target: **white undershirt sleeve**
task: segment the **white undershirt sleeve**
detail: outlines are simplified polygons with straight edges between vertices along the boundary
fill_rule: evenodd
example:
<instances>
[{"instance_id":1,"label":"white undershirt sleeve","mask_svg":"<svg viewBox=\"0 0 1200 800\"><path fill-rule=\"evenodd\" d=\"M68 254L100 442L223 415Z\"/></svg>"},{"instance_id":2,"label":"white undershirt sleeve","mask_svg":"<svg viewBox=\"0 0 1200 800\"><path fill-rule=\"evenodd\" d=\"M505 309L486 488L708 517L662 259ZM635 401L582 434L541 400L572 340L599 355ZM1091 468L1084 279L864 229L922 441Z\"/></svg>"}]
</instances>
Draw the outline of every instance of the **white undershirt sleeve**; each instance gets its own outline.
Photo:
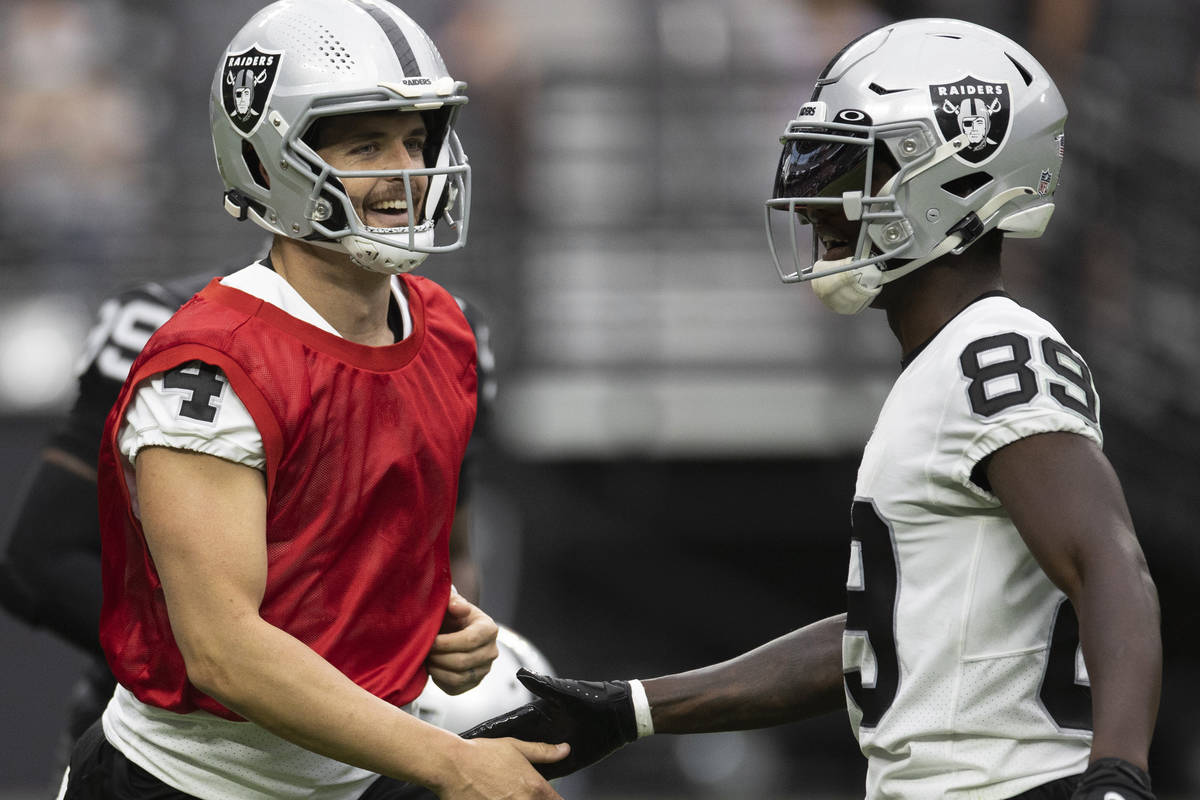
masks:
<instances>
[{"instance_id":1,"label":"white undershirt sleeve","mask_svg":"<svg viewBox=\"0 0 1200 800\"><path fill-rule=\"evenodd\" d=\"M118 438L119 447L128 464L133 465L141 448L148 446L162 446L212 455L260 470L265 469L266 461L262 439L253 419L221 371L196 361L167 372L154 375L141 383L127 409ZM215 389L203 403L196 395L202 367L211 379L207 386ZM169 382L165 379L169 373L184 377Z\"/></svg>"}]
</instances>

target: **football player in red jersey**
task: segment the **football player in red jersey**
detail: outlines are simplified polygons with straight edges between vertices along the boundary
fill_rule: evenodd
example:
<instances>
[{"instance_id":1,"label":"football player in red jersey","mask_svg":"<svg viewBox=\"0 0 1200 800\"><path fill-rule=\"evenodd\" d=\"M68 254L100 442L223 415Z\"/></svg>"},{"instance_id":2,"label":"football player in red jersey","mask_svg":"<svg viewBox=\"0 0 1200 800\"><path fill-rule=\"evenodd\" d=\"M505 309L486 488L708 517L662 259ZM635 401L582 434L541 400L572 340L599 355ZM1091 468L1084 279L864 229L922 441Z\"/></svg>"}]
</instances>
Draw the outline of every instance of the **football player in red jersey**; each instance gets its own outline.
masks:
<instances>
[{"instance_id":1,"label":"football player in red jersey","mask_svg":"<svg viewBox=\"0 0 1200 800\"><path fill-rule=\"evenodd\" d=\"M274 233L270 255L206 286L153 335L137 359L107 422L99 456L103 587L99 640L119 684L99 723L78 741L60 794L65 797L389 797L409 795L408 781L445 798L558 797L530 765L563 757L565 745L465 741L406 712L429 678L451 695L480 683L496 653L496 623L451 589L448 546L461 464L476 412L476 352L471 329L455 299L433 282L407 274L429 254L462 246L466 232L470 174L452 125L466 97L424 32L399 10L381 0L289 0L268 5L235 36L216 71L210 101L214 143L229 211ZM439 222L447 223L449 242L434 239Z\"/></svg>"},{"instance_id":2,"label":"football player in red jersey","mask_svg":"<svg viewBox=\"0 0 1200 800\"><path fill-rule=\"evenodd\" d=\"M825 305L842 314L881 308L901 347L902 367L865 448L854 490L846 613L819 621L725 663L647 681L588 682L521 675L539 699L468 733L570 742L571 756L542 770L564 775L646 734L731 730L773 725L844 707L867 762L868 798L992 798L1125 800L1152 798L1147 762L1159 699L1162 660L1157 597L1115 472L1101 449L1099 404L1090 369L1052 325L1005 294L1000 255L1003 236L1039 237L1050 219L1063 156L1065 106L1049 75L1024 48L986 28L953 20L920 19L888 25L851 43L830 63L787 131L767 215L771 249L785 282L808 282Z\"/></svg>"},{"instance_id":3,"label":"football player in red jersey","mask_svg":"<svg viewBox=\"0 0 1200 800\"><path fill-rule=\"evenodd\" d=\"M0 606L30 626L50 631L91 658L70 694L66 724L55 757L55 775L61 775L74 742L100 717L116 685L100 647L98 633L101 598L99 521L95 510L97 453L105 420L135 359L151 334L213 277L203 273L171 281L139 284L108 298L101 305L80 362L76 397L71 409L45 445L32 482L21 501L4 552L0 554ZM469 529L472 504L471 453L488 438L489 397L495 392L487 322L478 308L461 297L455 297L475 333L479 383L477 418L459 486L459 496L450 537L451 571L457 588L471 603L479 603L478 568L471 550ZM501 710L514 695L496 677L461 695L448 697L431 682L426 689L433 701L418 699L419 716L450 731L462 730ZM430 712L429 707L444 705L469 707L471 714ZM518 635L501 627L498 643L501 659L506 655L505 638ZM522 650L537 649L525 641Z\"/></svg>"}]
</instances>

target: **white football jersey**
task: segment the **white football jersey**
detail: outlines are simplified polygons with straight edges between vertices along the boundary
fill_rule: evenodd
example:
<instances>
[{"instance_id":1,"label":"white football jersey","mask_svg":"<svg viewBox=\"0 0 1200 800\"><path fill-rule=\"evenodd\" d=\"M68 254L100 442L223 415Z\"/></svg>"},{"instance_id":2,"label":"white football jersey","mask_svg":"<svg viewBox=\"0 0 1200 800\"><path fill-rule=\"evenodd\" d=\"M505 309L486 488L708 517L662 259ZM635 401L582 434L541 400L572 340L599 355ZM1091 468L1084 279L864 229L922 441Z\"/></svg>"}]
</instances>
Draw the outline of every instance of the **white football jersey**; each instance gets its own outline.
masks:
<instances>
[{"instance_id":1,"label":"white football jersey","mask_svg":"<svg viewBox=\"0 0 1200 800\"><path fill-rule=\"evenodd\" d=\"M1000 502L987 488L980 462L1003 446L1024 437L1045 432L1071 432L1101 444L1098 402L1088 367L1050 324L998 292L984 296L956 316L908 361L885 402L860 464L855 497L843 656L850 721L868 762L867 795L871 798L1003 798L1086 768L1091 742L1091 705L1074 610L1037 564Z\"/></svg>"}]
</instances>

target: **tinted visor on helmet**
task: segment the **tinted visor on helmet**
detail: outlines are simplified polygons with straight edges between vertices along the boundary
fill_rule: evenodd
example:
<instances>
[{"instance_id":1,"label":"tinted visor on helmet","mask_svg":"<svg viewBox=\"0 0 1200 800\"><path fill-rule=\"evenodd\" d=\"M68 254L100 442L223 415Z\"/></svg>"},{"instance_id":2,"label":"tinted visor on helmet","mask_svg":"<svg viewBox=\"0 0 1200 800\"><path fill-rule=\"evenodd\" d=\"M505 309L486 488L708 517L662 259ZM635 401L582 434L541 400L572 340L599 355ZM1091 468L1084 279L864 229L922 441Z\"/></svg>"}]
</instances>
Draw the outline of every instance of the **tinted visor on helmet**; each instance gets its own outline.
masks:
<instances>
[{"instance_id":1,"label":"tinted visor on helmet","mask_svg":"<svg viewBox=\"0 0 1200 800\"><path fill-rule=\"evenodd\" d=\"M772 197L776 199L816 197L840 197L843 192L864 189L868 148L866 144L854 144L797 138L789 138L785 142L776 174Z\"/></svg>"}]
</instances>

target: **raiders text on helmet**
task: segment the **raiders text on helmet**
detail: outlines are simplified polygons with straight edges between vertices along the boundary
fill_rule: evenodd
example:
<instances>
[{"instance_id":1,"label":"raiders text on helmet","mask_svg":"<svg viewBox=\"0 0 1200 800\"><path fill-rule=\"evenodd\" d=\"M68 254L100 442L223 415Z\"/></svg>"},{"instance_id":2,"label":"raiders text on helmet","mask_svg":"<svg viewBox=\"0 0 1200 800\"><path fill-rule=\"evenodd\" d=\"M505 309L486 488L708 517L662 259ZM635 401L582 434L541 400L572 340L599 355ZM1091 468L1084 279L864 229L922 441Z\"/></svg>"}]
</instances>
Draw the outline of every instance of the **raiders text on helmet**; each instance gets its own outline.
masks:
<instances>
[{"instance_id":1,"label":"raiders text on helmet","mask_svg":"<svg viewBox=\"0 0 1200 800\"><path fill-rule=\"evenodd\" d=\"M279 0L257 13L232 40L216 71L210 98L210 116L216 159L226 190L225 208L240 219L249 219L273 233L347 252L360 267L386 273L407 272L420 264L429 253L456 249L466 242L470 198L470 169L453 127L465 99L465 85L451 78L434 44L417 24L386 0ZM421 112L427 132L423 168L348 172L331 168L304 139L316 121L323 117L390 110ZM423 204L406 227L374 228L360 220L340 180L347 177L383 177L403 180L410 209L413 205L413 178L425 177L429 181ZM444 244L435 243L435 227L444 220L452 233Z\"/></svg>"},{"instance_id":2,"label":"raiders text on helmet","mask_svg":"<svg viewBox=\"0 0 1200 800\"><path fill-rule=\"evenodd\" d=\"M833 59L817 81L811 101L803 106L782 137L783 151L765 212L769 246L783 281L811 281L817 294L838 312L855 313L866 307L882 285L948 253L960 253L987 231L1000 228L1007 236L1040 237L1050 218L1063 155L1063 129L1067 112L1061 96L1048 74L1024 48L988 28L951 19L917 19L886 26L854 41ZM821 206L838 208L860 228L847 258L820 260L820 245L808 224L807 210ZM876 165L883 161L896 173L877 187Z\"/></svg>"}]
</instances>

